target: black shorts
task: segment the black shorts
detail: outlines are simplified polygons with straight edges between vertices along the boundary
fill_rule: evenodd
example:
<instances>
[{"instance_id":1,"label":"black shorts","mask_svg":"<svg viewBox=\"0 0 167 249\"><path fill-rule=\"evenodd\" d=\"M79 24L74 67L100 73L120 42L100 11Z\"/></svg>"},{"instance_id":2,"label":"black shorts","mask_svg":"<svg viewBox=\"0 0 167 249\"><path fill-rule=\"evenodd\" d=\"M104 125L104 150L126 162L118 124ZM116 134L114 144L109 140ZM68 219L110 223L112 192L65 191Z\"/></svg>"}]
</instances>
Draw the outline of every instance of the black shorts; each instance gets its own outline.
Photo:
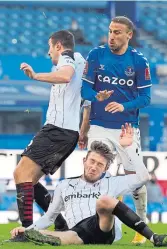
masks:
<instances>
[{"instance_id":1,"label":"black shorts","mask_svg":"<svg viewBox=\"0 0 167 249\"><path fill-rule=\"evenodd\" d=\"M79 135L77 131L74 131L57 127L53 125L49 124L47 124L40 130L27 147L24 151L21 156L26 156L28 157L36 163L41 166L42 170L45 174L54 174L56 170L60 167L64 160L72 153L76 146L78 141Z\"/></svg>"},{"instance_id":2,"label":"black shorts","mask_svg":"<svg viewBox=\"0 0 167 249\"><path fill-rule=\"evenodd\" d=\"M99 224L99 218L98 214L96 214L81 221L77 224L71 229L69 230L75 231L82 240L83 240L84 244L112 244L115 238L115 227L114 225L110 232L104 232L100 229Z\"/></svg>"}]
</instances>

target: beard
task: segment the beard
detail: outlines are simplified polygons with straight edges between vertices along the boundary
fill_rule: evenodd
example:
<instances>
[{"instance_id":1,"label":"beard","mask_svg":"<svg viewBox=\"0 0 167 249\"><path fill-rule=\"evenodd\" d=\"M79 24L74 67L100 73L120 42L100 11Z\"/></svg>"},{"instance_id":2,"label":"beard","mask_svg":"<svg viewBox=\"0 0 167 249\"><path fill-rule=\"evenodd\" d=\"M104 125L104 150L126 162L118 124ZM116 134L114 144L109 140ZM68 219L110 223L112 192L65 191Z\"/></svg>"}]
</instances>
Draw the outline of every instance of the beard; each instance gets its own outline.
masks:
<instances>
[{"instance_id":1,"label":"beard","mask_svg":"<svg viewBox=\"0 0 167 249\"><path fill-rule=\"evenodd\" d=\"M87 175L84 171L84 179L88 182L90 183L94 183L100 179L100 176L93 176L93 177L90 175L91 176Z\"/></svg>"},{"instance_id":2,"label":"beard","mask_svg":"<svg viewBox=\"0 0 167 249\"><path fill-rule=\"evenodd\" d=\"M115 47L117 46L113 47L110 46L111 51L115 52L119 52L120 51L122 47Z\"/></svg>"}]
</instances>

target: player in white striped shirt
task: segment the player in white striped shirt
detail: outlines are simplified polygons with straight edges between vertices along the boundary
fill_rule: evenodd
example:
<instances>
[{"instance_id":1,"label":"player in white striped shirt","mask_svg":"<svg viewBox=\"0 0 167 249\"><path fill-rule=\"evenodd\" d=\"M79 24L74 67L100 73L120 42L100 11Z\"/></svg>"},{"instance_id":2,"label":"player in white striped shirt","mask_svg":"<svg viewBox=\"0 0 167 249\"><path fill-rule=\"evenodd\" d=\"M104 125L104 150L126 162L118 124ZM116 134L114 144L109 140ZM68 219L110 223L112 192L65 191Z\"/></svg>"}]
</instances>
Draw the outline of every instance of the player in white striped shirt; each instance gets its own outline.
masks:
<instances>
[{"instance_id":1,"label":"player in white striped shirt","mask_svg":"<svg viewBox=\"0 0 167 249\"><path fill-rule=\"evenodd\" d=\"M29 78L51 84L51 91L49 105L45 124L42 128L34 137L21 155L22 156L14 172L14 177L16 185L18 209L19 209L19 216L23 226L26 227L30 226L33 222L33 198L45 212L47 211L51 197L46 188L42 184L37 181L45 174L54 174L64 161L74 150L78 142L79 118L81 99L82 76L85 68L85 60L80 53L74 52L75 44L74 37L68 30L61 30L54 33L50 36L48 41L49 49L48 53L55 67L54 71L46 73L36 73L31 66L26 63L22 63L20 67ZM103 93L96 94L99 99ZM106 97L107 93L105 92L103 97L102 100Z\"/></svg>"},{"instance_id":2,"label":"player in white striped shirt","mask_svg":"<svg viewBox=\"0 0 167 249\"><path fill-rule=\"evenodd\" d=\"M16 228L11 231L12 237L14 237L20 234L24 234L27 239L36 242L47 243L52 245L69 244L112 244L115 238L115 232L118 237L120 231L118 222L115 218L116 215L122 222L148 239L156 246L167 246L167 235L157 235L152 232L145 223L141 220L139 216L130 209L123 203L117 199L118 196L132 191L137 188L141 187L149 179L149 175L145 166L141 167L140 158L137 147L133 150L135 161L136 173L131 175L119 176L114 177L106 172L111 162L113 162L114 156L108 146L98 141L94 141L91 146L90 151L88 151L87 156L83 159L84 169L84 173L82 176L61 181L57 186L55 190L53 200L49 207L48 211L36 222L26 229L22 227ZM50 226L61 211L65 211L65 215L69 229L67 232L52 232L44 229ZM133 128L127 124L121 128L122 130L120 137L120 145L126 149L127 151L132 149L131 145L133 141Z\"/></svg>"}]
</instances>

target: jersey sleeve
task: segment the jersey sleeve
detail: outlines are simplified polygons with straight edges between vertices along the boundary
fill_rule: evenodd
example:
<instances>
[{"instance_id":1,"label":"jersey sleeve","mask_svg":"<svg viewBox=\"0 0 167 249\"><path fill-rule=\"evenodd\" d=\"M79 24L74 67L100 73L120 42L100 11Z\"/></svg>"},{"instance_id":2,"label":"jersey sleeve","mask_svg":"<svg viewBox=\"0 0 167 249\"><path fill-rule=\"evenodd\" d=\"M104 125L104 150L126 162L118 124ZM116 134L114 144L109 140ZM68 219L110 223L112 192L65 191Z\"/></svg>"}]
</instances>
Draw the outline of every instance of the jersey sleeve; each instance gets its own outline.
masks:
<instances>
[{"instance_id":1,"label":"jersey sleeve","mask_svg":"<svg viewBox=\"0 0 167 249\"><path fill-rule=\"evenodd\" d=\"M90 51L86 60L86 63L82 79L83 79L83 84L86 83L88 83L93 86L95 82L96 75L97 69L97 52L98 50L96 49L94 49Z\"/></svg>"},{"instance_id":2,"label":"jersey sleeve","mask_svg":"<svg viewBox=\"0 0 167 249\"><path fill-rule=\"evenodd\" d=\"M149 175L148 171L143 162L142 156L141 156L137 146L126 146L128 147L124 148L125 152L130 158L131 164L133 165L134 169L133 169L136 173L123 176L118 176L111 178L111 195L114 197L118 197L119 195L123 195L129 193L142 186L149 180ZM129 155L133 155L133 157L131 156Z\"/></svg>"},{"instance_id":3,"label":"jersey sleeve","mask_svg":"<svg viewBox=\"0 0 167 249\"><path fill-rule=\"evenodd\" d=\"M55 191L54 192L53 198L49 206L48 211L33 224L26 229L32 229L30 228L37 229L44 229L48 227L53 224L55 220L58 215L64 208L64 204L62 196L61 185L61 183L59 183L56 187Z\"/></svg>"},{"instance_id":4,"label":"jersey sleeve","mask_svg":"<svg viewBox=\"0 0 167 249\"><path fill-rule=\"evenodd\" d=\"M138 54L137 65L137 73L136 77L137 87L139 89L151 87L152 84L151 79L150 69L149 64L146 57L139 55Z\"/></svg>"},{"instance_id":5,"label":"jersey sleeve","mask_svg":"<svg viewBox=\"0 0 167 249\"><path fill-rule=\"evenodd\" d=\"M74 57L70 55L66 54L62 55L61 54L60 61L59 59L57 67L58 69L64 66L71 66L75 71L76 67Z\"/></svg>"},{"instance_id":6,"label":"jersey sleeve","mask_svg":"<svg viewBox=\"0 0 167 249\"><path fill-rule=\"evenodd\" d=\"M84 71L82 79L83 80L82 82L81 95L83 99L88 100L94 102L92 101L97 101L96 97L97 93L93 88L95 83L97 70L97 49L92 49L94 50L91 50L86 60L85 70Z\"/></svg>"},{"instance_id":7,"label":"jersey sleeve","mask_svg":"<svg viewBox=\"0 0 167 249\"><path fill-rule=\"evenodd\" d=\"M129 194L133 192L135 189L139 188L144 184L138 178L136 174L128 174L130 175L118 176L111 178L112 179L111 186L112 184L111 196L116 198L120 196L121 195Z\"/></svg>"},{"instance_id":8,"label":"jersey sleeve","mask_svg":"<svg viewBox=\"0 0 167 249\"><path fill-rule=\"evenodd\" d=\"M87 107L91 106L91 101L87 100L85 100L83 104L83 107Z\"/></svg>"}]
</instances>

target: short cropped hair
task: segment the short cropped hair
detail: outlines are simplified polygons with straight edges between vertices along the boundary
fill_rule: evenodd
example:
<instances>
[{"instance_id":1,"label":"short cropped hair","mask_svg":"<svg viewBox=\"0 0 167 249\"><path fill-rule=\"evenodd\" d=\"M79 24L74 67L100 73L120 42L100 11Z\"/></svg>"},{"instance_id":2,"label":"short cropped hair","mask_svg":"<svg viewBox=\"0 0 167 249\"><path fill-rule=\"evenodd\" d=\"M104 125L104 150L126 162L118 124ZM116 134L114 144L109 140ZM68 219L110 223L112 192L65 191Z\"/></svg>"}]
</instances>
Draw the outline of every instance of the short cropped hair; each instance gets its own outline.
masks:
<instances>
[{"instance_id":1,"label":"short cropped hair","mask_svg":"<svg viewBox=\"0 0 167 249\"><path fill-rule=\"evenodd\" d=\"M87 154L86 159L87 159L90 153L93 152L97 153L104 157L107 161L107 166L109 166L112 162L113 164L113 162L115 158L115 156L110 149L108 145L107 145L101 141L95 141L91 143L90 149Z\"/></svg>"},{"instance_id":2,"label":"short cropped hair","mask_svg":"<svg viewBox=\"0 0 167 249\"><path fill-rule=\"evenodd\" d=\"M125 16L117 16L115 17L111 20L111 21L115 23L118 23L126 25L127 27L130 31L134 31L135 29L134 23L127 17Z\"/></svg>"},{"instance_id":3,"label":"short cropped hair","mask_svg":"<svg viewBox=\"0 0 167 249\"><path fill-rule=\"evenodd\" d=\"M56 32L55 31L52 35L51 33L51 36L48 38L51 39L53 45L54 45L58 42L60 42L64 48L69 49L73 51L75 46L75 42L74 35L70 32L67 30L61 30Z\"/></svg>"}]
</instances>

